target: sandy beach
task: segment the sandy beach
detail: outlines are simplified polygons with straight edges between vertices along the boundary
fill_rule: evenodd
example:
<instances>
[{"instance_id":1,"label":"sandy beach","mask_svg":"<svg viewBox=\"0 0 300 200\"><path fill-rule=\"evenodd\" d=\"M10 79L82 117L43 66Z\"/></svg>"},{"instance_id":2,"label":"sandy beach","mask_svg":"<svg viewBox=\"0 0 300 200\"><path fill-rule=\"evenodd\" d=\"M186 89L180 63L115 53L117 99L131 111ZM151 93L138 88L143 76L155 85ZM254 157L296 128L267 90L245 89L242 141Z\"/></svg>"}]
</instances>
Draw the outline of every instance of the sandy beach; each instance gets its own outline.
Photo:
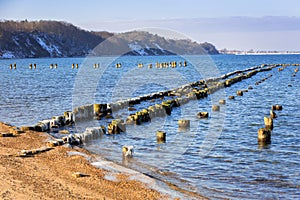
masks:
<instances>
[{"instance_id":1,"label":"sandy beach","mask_svg":"<svg viewBox=\"0 0 300 200\"><path fill-rule=\"evenodd\" d=\"M88 155L90 159L94 159L93 155L84 149L77 147L71 148L59 146L47 151L33 155L34 156L21 157L17 155L23 150L30 150L45 147L47 141L52 137L46 133L30 131L26 131L23 133L16 133L11 137L0 137L0 156L1 160L0 165L0 199L107 199L169 199L169 197L156 191L137 181L128 179L128 175L123 174L119 174L116 180L106 180L104 177L107 171L93 166L84 155ZM14 132L11 126L4 123L0 123L0 133L5 133ZM76 171L87 176L76 178L74 174Z\"/></svg>"}]
</instances>

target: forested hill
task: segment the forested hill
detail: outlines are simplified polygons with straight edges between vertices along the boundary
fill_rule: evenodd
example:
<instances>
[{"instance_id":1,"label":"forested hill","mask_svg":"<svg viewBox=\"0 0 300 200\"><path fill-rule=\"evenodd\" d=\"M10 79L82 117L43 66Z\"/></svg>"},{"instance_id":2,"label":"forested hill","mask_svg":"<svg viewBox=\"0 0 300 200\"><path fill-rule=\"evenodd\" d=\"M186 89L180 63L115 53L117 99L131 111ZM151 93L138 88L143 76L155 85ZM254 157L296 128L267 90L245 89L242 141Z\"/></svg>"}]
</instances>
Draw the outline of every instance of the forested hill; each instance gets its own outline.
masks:
<instances>
[{"instance_id":1,"label":"forested hill","mask_svg":"<svg viewBox=\"0 0 300 200\"><path fill-rule=\"evenodd\" d=\"M84 30L69 23L57 21L32 21L30 22L26 21L0 21L0 58L26 58L49 57L82 57L88 55L95 55L99 56L104 55L141 55L145 56L150 55L167 55L178 54L182 55L215 54L219 53L213 45L209 43L198 43L187 40L176 40L166 38L146 32L141 31L137 31L122 33L97 32ZM101 43L103 45L96 49L94 48Z\"/></svg>"}]
</instances>

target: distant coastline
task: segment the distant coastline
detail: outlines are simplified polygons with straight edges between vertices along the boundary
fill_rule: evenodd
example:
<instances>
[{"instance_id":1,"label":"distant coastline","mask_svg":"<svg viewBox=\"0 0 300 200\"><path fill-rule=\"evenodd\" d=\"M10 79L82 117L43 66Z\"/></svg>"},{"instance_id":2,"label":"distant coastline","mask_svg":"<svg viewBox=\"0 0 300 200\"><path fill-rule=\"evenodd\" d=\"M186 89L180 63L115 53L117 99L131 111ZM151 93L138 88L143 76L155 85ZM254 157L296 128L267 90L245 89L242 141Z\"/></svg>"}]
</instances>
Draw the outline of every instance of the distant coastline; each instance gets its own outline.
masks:
<instances>
[{"instance_id":1,"label":"distant coastline","mask_svg":"<svg viewBox=\"0 0 300 200\"><path fill-rule=\"evenodd\" d=\"M221 54L242 55L295 55L300 54L300 51L255 51L251 50L247 51L236 50L232 50L222 49L223 50L219 50L220 55Z\"/></svg>"}]
</instances>

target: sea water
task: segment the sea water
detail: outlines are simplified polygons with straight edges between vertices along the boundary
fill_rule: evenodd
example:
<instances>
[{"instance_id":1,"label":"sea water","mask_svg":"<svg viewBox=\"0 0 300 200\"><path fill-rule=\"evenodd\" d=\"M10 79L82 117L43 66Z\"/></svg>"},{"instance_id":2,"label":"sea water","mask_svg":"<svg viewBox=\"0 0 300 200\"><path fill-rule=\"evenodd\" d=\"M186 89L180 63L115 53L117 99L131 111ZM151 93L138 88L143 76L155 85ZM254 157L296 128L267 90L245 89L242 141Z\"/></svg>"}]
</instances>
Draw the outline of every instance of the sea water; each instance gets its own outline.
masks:
<instances>
[{"instance_id":1,"label":"sea water","mask_svg":"<svg viewBox=\"0 0 300 200\"><path fill-rule=\"evenodd\" d=\"M292 76L295 67L290 66L279 72L276 68L271 71L261 73L235 84L204 99L191 101L187 104L178 108L174 108L170 116L154 119L139 126L127 126L127 132L116 135L104 135L100 138L86 143L85 148L112 161L161 179L169 181L186 190L197 192L213 199L221 199L225 198L236 199L300 199L300 137L299 74ZM300 55L254 55L248 56L218 55L216 56L160 56L138 57L132 56L124 57L78 58L53 58L0 60L0 120L15 125L35 125L39 120L48 119L80 105L96 103L107 103L162 90L170 89L211 76L218 76L232 71L239 70L267 63L300 63ZM282 104L283 111L275 111L279 117L274 120L274 128L272 132L272 143L266 146L260 146L257 142L257 130L263 126L263 117L269 115L270 107L275 104ZM95 120L78 124L69 128L72 133L84 131L87 126L106 125L111 119L99 121ZM121 149L123 145L134 145L134 158L123 159ZM167 143L158 144L154 133L159 129L167 132ZM173 68L156 69L155 63L178 61L178 66ZM186 130L179 130L177 122L181 118L191 120L191 128ZM226 105L221 105L221 112L212 112L210 107L221 99L226 99ZM247 89L250 85L255 88L232 100L227 99L229 95L235 95L237 90ZM149 101L133 106L138 110L163 101L159 99L154 102ZM208 111L211 117L206 120L198 120L195 115L201 111ZM125 109L113 114L125 119L130 114L136 112ZM254 83L270 75L274 75L258 86ZM179 63L185 60L189 61L187 67L179 67ZM17 70L10 69L8 65L17 63ZM29 63L36 64L37 69L29 69ZM72 64L79 63L79 69L72 69ZM57 69L50 69L50 64L58 64ZM116 68L115 63L122 63L121 68ZM143 68L136 67L143 62ZM99 68L94 68L95 63L99 64Z\"/></svg>"}]
</instances>

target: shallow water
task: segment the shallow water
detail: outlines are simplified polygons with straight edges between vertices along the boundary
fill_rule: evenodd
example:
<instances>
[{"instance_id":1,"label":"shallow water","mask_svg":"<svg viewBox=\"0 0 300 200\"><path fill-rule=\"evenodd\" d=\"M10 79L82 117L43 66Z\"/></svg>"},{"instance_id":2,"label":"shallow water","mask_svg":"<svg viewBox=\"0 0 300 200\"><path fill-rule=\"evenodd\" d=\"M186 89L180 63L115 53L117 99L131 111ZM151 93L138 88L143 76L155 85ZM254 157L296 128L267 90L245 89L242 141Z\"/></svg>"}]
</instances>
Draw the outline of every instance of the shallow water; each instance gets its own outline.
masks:
<instances>
[{"instance_id":1,"label":"shallow water","mask_svg":"<svg viewBox=\"0 0 300 200\"><path fill-rule=\"evenodd\" d=\"M173 109L172 115L162 118L154 118L151 122L138 126L127 126L127 132L117 135L104 135L100 138L87 143L85 147L91 151L113 161L154 176L161 179L168 180L183 188L200 193L213 199L229 198L234 199L295 199L300 198L300 152L300 139L299 134L300 115L299 72L295 77L291 76L295 67L290 66L279 73L276 68L271 71L259 73L251 78L235 84L204 99L192 101L182 107ZM43 119L48 119L55 115L60 115L67 110L71 110L76 106L91 103L105 103L175 87L204 78L251 67L265 63L300 63L300 55L242 56L221 55L208 57L204 56L188 56L184 57L172 56L151 57L93 58L30 59L12 60L0 60L0 100L0 120L16 125L32 125ZM283 104L283 110L276 112L278 116L274 121L274 129L272 133L272 143L267 146L261 146L257 144L257 130L263 126L263 117L269 115L270 107L275 104ZM186 68L180 67L173 69L155 69L155 62L183 61L188 60L189 64ZM95 121L79 123L69 129L74 132L82 131L88 126L106 125L110 120ZM121 150L122 145L135 145L134 158L123 160ZM181 118L191 119L191 128L187 130L179 130L176 121ZM163 144L157 144L155 134L156 130L165 130L167 134L167 142ZM233 100L227 100L228 95L234 95L238 89L247 89L250 84L254 89ZM211 105L217 103L219 99L226 99L226 104L221 106L221 112L211 112ZM211 116L206 120L198 120L195 116L198 111L209 111ZM134 105L138 110L161 101L145 102L140 105ZM135 111L122 110L116 113L124 118ZM258 86L253 84L270 74L274 75ZM80 69L71 69L72 62L81 64ZM17 63L17 70L10 70L8 64ZM29 63L37 63L37 69L28 69ZM58 63L58 68L51 70L48 65ZM93 63L100 63L100 69L93 69ZM144 68L138 70L137 63L144 63ZM116 62L122 63L122 68L115 69ZM148 69L147 63L154 63L153 69Z\"/></svg>"}]
</instances>

